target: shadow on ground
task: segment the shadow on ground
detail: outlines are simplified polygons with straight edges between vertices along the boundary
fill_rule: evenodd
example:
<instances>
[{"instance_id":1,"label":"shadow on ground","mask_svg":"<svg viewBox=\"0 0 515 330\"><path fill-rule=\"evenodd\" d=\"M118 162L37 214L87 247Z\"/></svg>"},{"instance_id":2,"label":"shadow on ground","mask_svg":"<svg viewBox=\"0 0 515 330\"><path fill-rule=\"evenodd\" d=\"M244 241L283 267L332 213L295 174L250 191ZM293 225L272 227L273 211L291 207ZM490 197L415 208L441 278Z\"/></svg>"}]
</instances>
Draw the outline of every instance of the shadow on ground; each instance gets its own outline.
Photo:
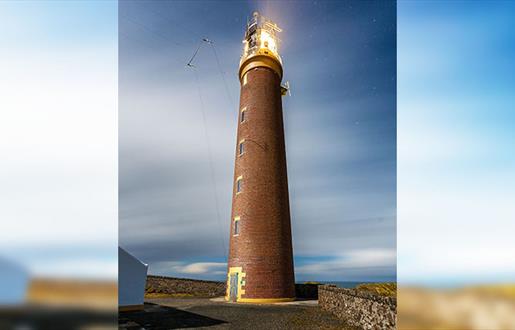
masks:
<instances>
[{"instance_id":1,"label":"shadow on ground","mask_svg":"<svg viewBox=\"0 0 515 330\"><path fill-rule=\"evenodd\" d=\"M119 314L119 329L126 330L138 330L142 329L151 330L186 328L219 329L245 329L260 330L283 329L308 329L312 330L323 329L354 330L355 328L346 326L344 322L328 312L322 311L315 302L297 302L297 304L274 304L266 305L244 304L233 304L220 301L214 301L208 298L161 298L157 299L147 299L144 311L134 312L124 312Z\"/></svg>"},{"instance_id":2,"label":"shadow on ground","mask_svg":"<svg viewBox=\"0 0 515 330\"><path fill-rule=\"evenodd\" d=\"M116 329L116 311L89 310L78 308L63 308L44 306L22 306L10 308L0 308L0 329L26 329L49 330L70 330L90 328Z\"/></svg>"},{"instance_id":3,"label":"shadow on ground","mask_svg":"<svg viewBox=\"0 0 515 330\"><path fill-rule=\"evenodd\" d=\"M150 330L189 328L205 327L227 323L224 321L197 314L171 307L158 305L151 303L145 303L145 307L143 311L123 312L119 313L119 329L135 330L144 328Z\"/></svg>"}]
</instances>

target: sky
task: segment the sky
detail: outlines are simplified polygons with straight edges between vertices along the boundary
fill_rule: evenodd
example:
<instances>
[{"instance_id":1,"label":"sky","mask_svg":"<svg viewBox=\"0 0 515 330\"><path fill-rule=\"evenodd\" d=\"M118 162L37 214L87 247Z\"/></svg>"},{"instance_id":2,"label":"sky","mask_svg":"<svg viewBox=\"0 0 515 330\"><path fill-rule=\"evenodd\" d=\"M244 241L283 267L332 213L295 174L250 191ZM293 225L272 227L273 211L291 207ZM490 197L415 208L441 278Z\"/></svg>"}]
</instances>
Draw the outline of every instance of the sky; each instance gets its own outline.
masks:
<instances>
[{"instance_id":1,"label":"sky","mask_svg":"<svg viewBox=\"0 0 515 330\"><path fill-rule=\"evenodd\" d=\"M237 73L246 19L256 10L271 18L282 28L280 52L284 63L284 81L290 82L291 94L283 100L296 281L392 281L396 275L396 4L361 2L214 2L120 2L119 12L119 244L148 265L151 274L219 280L225 278L228 245L239 88ZM185 66L204 36L214 41L214 49L204 43L194 61L198 84L192 69ZM209 149L212 154L213 178L210 173ZM206 115L206 126L202 121L202 110Z\"/></svg>"},{"instance_id":2,"label":"sky","mask_svg":"<svg viewBox=\"0 0 515 330\"><path fill-rule=\"evenodd\" d=\"M417 284L444 286L499 282L513 282L515 275L515 249L513 237L515 230L515 157L514 153L515 97L515 21L513 17L515 2L418 2L400 1L398 5L398 256L398 281L402 284Z\"/></svg>"},{"instance_id":3,"label":"sky","mask_svg":"<svg viewBox=\"0 0 515 330\"><path fill-rule=\"evenodd\" d=\"M284 109L296 272L297 280L391 279L395 274L395 251L397 238L398 279L401 284L448 285L511 281L515 278L514 221L514 125L515 49L514 4L509 2L398 2L397 46L395 46L395 9L373 8L371 3L309 2L231 3L164 3L143 9L136 3L122 3L118 35L118 4L114 1L0 1L0 152L3 156L0 171L0 270L20 266L36 276L117 278L117 233L121 245L150 265L150 272L197 278L224 277L236 127L237 71L244 20L257 7L284 27L282 53L293 96L284 98ZM225 76L221 76L211 48L202 48L196 60L202 93L206 104L208 141L213 152L220 212L219 223L209 172L206 139L194 77L184 66L202 36L213 38ZM398 211L397 236L395 222L395 129L398 133ZM398 89L397 119L395 112L395 82ZM395 47L398 57L398 70L395 78Z\"/></svg>"},{"instance_id":4,"label":"sky","mask_svg":"<svg viewBox=\"0 0 515 330\"><path fill-rule=\"evenodd\" d=\"M32 276L116 279L117 271L117 108L117 2L86 2L0 1L0 8L0 122L0 151L2 158L0 169L0 270L13 262Z\"/></svg>"}]
</instances>

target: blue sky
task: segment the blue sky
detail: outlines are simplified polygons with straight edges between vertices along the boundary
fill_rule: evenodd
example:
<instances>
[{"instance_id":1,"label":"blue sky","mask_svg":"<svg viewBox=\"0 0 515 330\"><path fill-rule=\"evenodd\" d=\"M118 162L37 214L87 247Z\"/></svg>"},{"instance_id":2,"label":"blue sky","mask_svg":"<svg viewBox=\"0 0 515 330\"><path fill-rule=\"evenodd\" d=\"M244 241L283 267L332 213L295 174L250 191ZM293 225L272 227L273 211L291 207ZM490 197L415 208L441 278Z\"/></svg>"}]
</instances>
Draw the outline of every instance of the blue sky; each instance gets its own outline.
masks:
<instances>
[{"instance_id":1,"label":"blue sky","mask_svg":"<svg viewBox=\"0 0 515 330\"><path fill-rule=\"evenodd\" d=\"M396 216L396 46L395 4L357 2L199 2L121 2L120 7L119 155L120 175L120 245L150 265L150 273L188 277L224 279L227 250L239 87L237 72L245 20L256 9L277 22L283 28L281 49L285 71L284 81L290 81L292 96L283 98L296 274L297 280L395 280ZM221 218L217 219L206 149L206 138L201 119L201 109L193 73L185 68L201 37L208 37L214 41L229 90L228 94L211 48L203 47L195 60L200 80L199 86L206 106L208 140L212 150Z\"/></svg>"},{"instance_id":2,"label":"blue sky","mask_svg":"<svg viewBox=\"0 0 515 330\"><path fill-rule=\"evenodd\" d=\"M398 123L395 127L395 54L390 51L393 10L360 3L290 2L242 2L236 5L176 2L141 8L122 7L120 35L118 31L117 3L105 1L1 1L0 6L0 88L1 94L0 150L5 156L0 171L1 220L0 258L18 262L36 275L115 277L117 269L117 156L117 123L120 119L120 243L150 265L153 272L192 277L219 277L224 271L223 229L217 224L207 161L193 76L183 67L202 35L214 39L232 96L227 97L216 63L208 47L199 53L197 64L202 75L201 89L208 104L208 130L212 139L223 222L228 220L236 122L234 107L239 90L236 76L244 18L257 8L272 17L284 28L282 52L293 95L284 100L297 280L388 279L395 275L395 128L399 135L398 154L398 277L400 282L436 285L509 281L515 277L513 244L515 179L513 150L514 132L515 39L514 4L510 2L398 2ZM124 51L120 58L120 114L116 117L118 37Z\"/></svg>"},{"instance_id":3,"label":"blue sky","mask_svg":"<svg viewBox=\"0 0 515 330\"><path fill-rule=\"evenodd\" d=\"M0 172L0 217L2 224L0 231L0 260L6 260L20 264L29 274L37 276L86 277L114 279L117 275L117 137L117 2L113 1L0 1L0 70L2 77L0 84L0 152L4 155Z\"/></svg>"},{"instance_id":4,"label":"blue sky","mask_svg":"<svg viewBox=\"0 0 515 330\"><path fill-rule=\"evenodd\" d=\"M515 276L515 252L513 242L515 212L513 206L515 191L514 156L515 91L515 22L513 18L515 2L416 2L400 1L398 5L398 243L398 279L401 284L415 283L430 285L457 285L475 283L512 281Z\"/></svg>"}]
</instances>

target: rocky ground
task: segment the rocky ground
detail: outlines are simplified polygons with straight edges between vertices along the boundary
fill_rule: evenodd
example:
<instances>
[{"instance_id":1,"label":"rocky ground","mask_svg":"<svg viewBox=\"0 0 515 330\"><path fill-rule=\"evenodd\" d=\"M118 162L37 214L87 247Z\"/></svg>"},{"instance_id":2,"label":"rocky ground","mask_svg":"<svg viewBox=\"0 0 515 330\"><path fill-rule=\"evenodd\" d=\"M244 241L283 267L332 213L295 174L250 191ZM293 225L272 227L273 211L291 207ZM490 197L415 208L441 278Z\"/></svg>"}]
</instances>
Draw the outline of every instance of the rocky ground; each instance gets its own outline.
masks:
<instances>
[{"instance_id":1,"label":"rocky ground","mask_svg":"<svg viewBox=\"0 0 515 330\"><path fill-rule=\"evenodd\" d=\"M145 329L149 330L154 329L206 328L213 329L350 329L354 328L346 326L343 322L329 313L320 310L316 302L317 301L267 305L241 304L226 303L218 299L196 298L164 298L160 299L147 299L144 311L134 312L123 312L119 314L119 328L129 330Z\"/></svg>"}]
</instances>

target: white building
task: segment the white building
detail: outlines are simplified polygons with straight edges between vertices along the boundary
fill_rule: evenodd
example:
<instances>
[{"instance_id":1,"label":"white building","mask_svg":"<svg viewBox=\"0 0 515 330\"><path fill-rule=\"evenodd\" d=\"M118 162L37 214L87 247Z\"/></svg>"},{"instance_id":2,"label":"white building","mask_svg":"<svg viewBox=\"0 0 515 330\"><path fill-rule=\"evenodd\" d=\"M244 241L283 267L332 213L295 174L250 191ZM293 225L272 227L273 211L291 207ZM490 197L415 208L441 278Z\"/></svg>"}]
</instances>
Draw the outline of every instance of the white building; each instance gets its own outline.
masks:
<instances>
[{"instance_id":1,"label":"white building","mask_svg":"<svg viewBox=\"0 0 515 330\"><path fill-rule=\"evenodd\" d=\"M120 247L119 246L118 255L119 255L118 260L119 267L118 276L118 291L119 311L142 310L144 305L144 296L146 281L148 265L142 262Z\"/></svg>"}]
</instances>

